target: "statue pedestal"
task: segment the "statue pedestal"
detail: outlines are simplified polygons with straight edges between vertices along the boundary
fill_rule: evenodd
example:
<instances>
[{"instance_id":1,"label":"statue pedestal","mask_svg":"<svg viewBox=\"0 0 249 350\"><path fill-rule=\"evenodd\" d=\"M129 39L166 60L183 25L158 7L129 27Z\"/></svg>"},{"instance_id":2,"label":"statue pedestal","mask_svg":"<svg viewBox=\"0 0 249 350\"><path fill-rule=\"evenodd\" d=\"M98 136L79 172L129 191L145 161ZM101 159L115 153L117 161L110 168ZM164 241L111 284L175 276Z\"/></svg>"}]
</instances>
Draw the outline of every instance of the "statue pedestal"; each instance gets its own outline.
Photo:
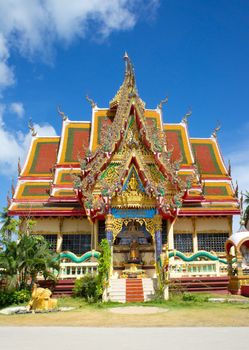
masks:
<instances>
[{"instance_id":1,"label":"statue pedestal","mask_svg":"<svg viewBox=\"0 0 249 350\"><path fill-rule=\"evenodd\" d=\"M142 269L140 264L132 263L128 263L130 264L124 264L125 268L122 272L121 278L145 278L147 277L146 274L143 269Z\"/></svg>"}]
</instances>

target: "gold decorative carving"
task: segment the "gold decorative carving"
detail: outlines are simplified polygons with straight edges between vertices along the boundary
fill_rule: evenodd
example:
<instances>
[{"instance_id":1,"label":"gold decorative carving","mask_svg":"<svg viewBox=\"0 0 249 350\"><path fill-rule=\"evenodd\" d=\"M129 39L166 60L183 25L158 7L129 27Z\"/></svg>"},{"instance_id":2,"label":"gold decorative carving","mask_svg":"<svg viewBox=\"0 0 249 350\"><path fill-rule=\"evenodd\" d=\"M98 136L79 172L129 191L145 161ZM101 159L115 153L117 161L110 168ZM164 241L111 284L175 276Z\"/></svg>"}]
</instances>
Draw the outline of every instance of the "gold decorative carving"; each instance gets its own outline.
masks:
<instances>
[{"instance_id":1,"label":"gold decorative carving","mask_svg":"<svg viewBox=\"0 0 249 350\"><path fill-rule=\"evenodd\" d=\"M112 228L113 236L113 240L115 240L115 239L118 234L122 229L123 225L123 220L121 219L113 219Z\"/></svg>"},{"instance_id":2,"label":"gold decorative carving","mask_svg":"<svg viewBox=\"0 0 249 350\"><path fill-rule=\"evenodd\" d=\"M162 229L162 217L159 215L155 215L153 220L154 220L155 231L157 231Z\"/></svg>"},{"instance_id":3,"label":"gold decorative carving","mask_svg":"<svg viewBox=\"0 0 249 350\"><path fill-rule=\"evenodd\" d=\"M106 231L113 231L113 223L115 219L114 219L113 215L109 214L107 214L106 217L105 223L105 227Z\"/></svg>"},{"instance_id":4,"label":"gold decorative carving","mask_svg":"<svg viewBox=\"0 0 249 350\"><path fill-rule=\"evenodd\" d=\"M137 208L154 207L156 203L156 202L155 198L149 196L142 192L140 188L136 177L133 173L130 179L129 183L127 187L127 190L118 195L114 196L112 200L112 206L116 207L127 208Z\"/></svg>"}]
</instances>

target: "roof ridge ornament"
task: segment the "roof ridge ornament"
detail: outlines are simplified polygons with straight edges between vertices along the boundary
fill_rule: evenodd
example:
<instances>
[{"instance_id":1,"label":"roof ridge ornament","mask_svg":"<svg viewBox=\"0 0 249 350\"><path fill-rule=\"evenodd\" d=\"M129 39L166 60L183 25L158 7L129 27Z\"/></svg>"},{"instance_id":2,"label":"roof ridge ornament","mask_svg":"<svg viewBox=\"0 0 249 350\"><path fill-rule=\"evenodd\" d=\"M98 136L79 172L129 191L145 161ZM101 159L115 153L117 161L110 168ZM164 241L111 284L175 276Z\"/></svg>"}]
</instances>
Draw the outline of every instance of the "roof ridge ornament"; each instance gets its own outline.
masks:
<instances>
[{"instance_id":1,"label":"roof ridge ornament","mask_svg":"<svg viewBox=\"0 0 249 350\"><path fill-rule=\"evenodd\" d=\"M89 98L88 93L86 96L86 99L90 104L93 109L97 107L97 105L93 99Z\"/></svg>"},{"instance_id":2,"label":"roof ridge ornament","mask_svg":"<svg viewBox=\"0 0 249 350\"><path fill-rule=\"evenodd\" d=\"M63 121L66 121L68 119L68 115L67 117L63 111L61 111L59 104L57 107L57 111L60 115L61 116Z\"/></svg>"},{"instance_id":3,"label":"roof ridge ornament","mask_svg":"<svg viewBox=\"0 0 249 350\"><path fill-rule=\"evenodd\" d=\"M168 103L168 96L166 96L164 100L163 98L158 105L157 108L161 110L162 112L163 105Z\"/></svg>"},{"instance_id":4,"label":"roof ridge ornament","mask_svg":"<svg viewBox=\"0 0 249 350\"><path fill-rule=\"evenodd\" d=\"M192 108L190 107L189 106L188 110L184 116L181 121L181 123L183 123L187 124L188 123L188 119L192 114Z\"/></svg>"},{"instance_id":5,"label":"roof ridge ornament","mask_svg":"<svg viewBox=\"0 0 249 350\"><path fill-rule=\"evenodd\" d=\"M219 121L216 123L218 124L215 128L212 134L211 133L211 137L217 138L217 134L220 130L221 129L221 125Z\"/></svg>"},{"instance_id":6,"label":"roof ridge ornament","mask_svg":"<svg viewBox=\"0 0 249 350\"><path fill-rule=\"evenodd\" d=\"M37 132L34 127L34 125L32 119L33 118L30 118L28 123L28 127L30 130L31 134L33 137L37 136Z\"/></svg>"}]
</instances>

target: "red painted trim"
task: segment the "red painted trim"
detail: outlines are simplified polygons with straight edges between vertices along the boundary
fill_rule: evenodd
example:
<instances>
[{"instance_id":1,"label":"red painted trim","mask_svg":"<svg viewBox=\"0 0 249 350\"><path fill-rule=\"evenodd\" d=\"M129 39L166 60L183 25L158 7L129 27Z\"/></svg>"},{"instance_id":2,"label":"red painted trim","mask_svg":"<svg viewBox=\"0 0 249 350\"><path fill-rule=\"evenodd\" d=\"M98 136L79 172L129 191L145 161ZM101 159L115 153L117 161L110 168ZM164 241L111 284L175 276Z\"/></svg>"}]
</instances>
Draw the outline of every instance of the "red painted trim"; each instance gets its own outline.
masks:
<instances>
[{"instance_id":1,"label":"red painted trim","mask_svg":"<svg viewBox=\"0 0 249 350\"><path fill-rule=\"evenodd\" d=\"M51 175L47 176L39 176L33 175L35 176L19 176L18 179L19 180L44 180L50 181L53 177L52 173Z\"/></svg>"},{"instance_id":2,"label":"red painted trim","mask_svg":"<svg viewBox=\"0 0 249 350\"><path fill-rule=\"evenodd\" d=\"M10 216L51 216L55 217L62 216L84 216L86 215L85 211L81 210L83 211L78 210L76 211L60 211L56 212L47 210L41 211L32 211L28 210L30 211L9 211L8 214Z\"/></svg>"},{"instance_id":3,"label":"red painted trim","mask_svg":"<svg viewBox=\"0 0 249 350\"><path fill-rule=\"evenodd\" d=\"M180 210L178 214L178 216L201 216L208 215L212 216L229 215L236 215L240 214L240 210L224 210L220 211L214 210L208 210L190 211L192 212L184 211L184 212Z\"/></svg>"},{"instance_id":4,"label":"red painted trim","mask_svg":"<svg viewBox=\"0 0 249 350\"><path fill-rule=\"evenodd\" d=\"M56 163L55 168L80 168L80 164L78 163L65 164L61 163L62 164L57 164Z\"/></svg>"}]
</instances>

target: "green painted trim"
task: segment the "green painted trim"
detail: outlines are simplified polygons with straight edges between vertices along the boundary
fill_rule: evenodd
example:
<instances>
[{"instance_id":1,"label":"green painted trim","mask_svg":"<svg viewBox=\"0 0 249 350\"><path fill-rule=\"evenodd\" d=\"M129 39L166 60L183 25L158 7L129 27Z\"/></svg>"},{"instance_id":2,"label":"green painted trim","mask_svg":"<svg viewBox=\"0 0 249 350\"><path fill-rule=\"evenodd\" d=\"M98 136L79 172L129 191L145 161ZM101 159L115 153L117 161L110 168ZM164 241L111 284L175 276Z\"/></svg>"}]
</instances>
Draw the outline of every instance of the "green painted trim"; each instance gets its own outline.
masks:
<instances>
[{"instance_id":1,"label":"green painted trim","mask_svg":"<svg viewBox=\"0 0 249 350\"><path fill-rule=\"evenodd\" d=\"M46 193L46 189L47 191L49 188L49 184L43 185L37 185L33 184L35 185L26 185L23 190L22 192L22 196L27 196L38 197L36 196L45 197L49 197L49 194ZM33 189L40 189L41 191L41 193L32 193L28 192ZM44 191L45 189L45 192Z\"/></svg>"},{"instance_id":2,"label":"green painted trim","mask_svg":"<svg viewBox=\"0 0 249 350\"><path fill-rule=\"evenodd\" d=\"M214 186L205 186L204 189L204 195L211 196L228 196L229 194L227 190L226 186L218 186L220 187ZM211 193L209 193L209 190L215 189L216 190L217 188L221 190L221 193L217 194Z\"/></svg>"},{"instance_id":3,"label":"green painted trim","mask_svg":"<svg viewBox=\"0 0 249 350\"><path fill-rule=\"evenodd\" d=\"M188 262L196 261L199 258L203 257L213 261L218 261L222 263L227 264L227 260L223 259L221 259L215 255L212 254L206 251L200 251L188 257L186 255L179 251L173 251L169 252L169 258L176 256L183 260L183 261ZM236 258L235 257L232 261L233 264L236 260Z\"/></svg>"},{"instance_id":4,"label":"green painted trim","mask_svg":"<svg viewBox=\"0 0 249 350\"><path fill-rule=\"evenodd\" d=\"M67 251L60 253L57 259L57 260L65 258L69 259L74 262L76 263L80 263L85 261L93 257L97 259L99 259L100 255L101 255L100 252L94 250L87 252L82 255L83 256L77 257L74 253Z\"/></svg>"}]
</instances>

